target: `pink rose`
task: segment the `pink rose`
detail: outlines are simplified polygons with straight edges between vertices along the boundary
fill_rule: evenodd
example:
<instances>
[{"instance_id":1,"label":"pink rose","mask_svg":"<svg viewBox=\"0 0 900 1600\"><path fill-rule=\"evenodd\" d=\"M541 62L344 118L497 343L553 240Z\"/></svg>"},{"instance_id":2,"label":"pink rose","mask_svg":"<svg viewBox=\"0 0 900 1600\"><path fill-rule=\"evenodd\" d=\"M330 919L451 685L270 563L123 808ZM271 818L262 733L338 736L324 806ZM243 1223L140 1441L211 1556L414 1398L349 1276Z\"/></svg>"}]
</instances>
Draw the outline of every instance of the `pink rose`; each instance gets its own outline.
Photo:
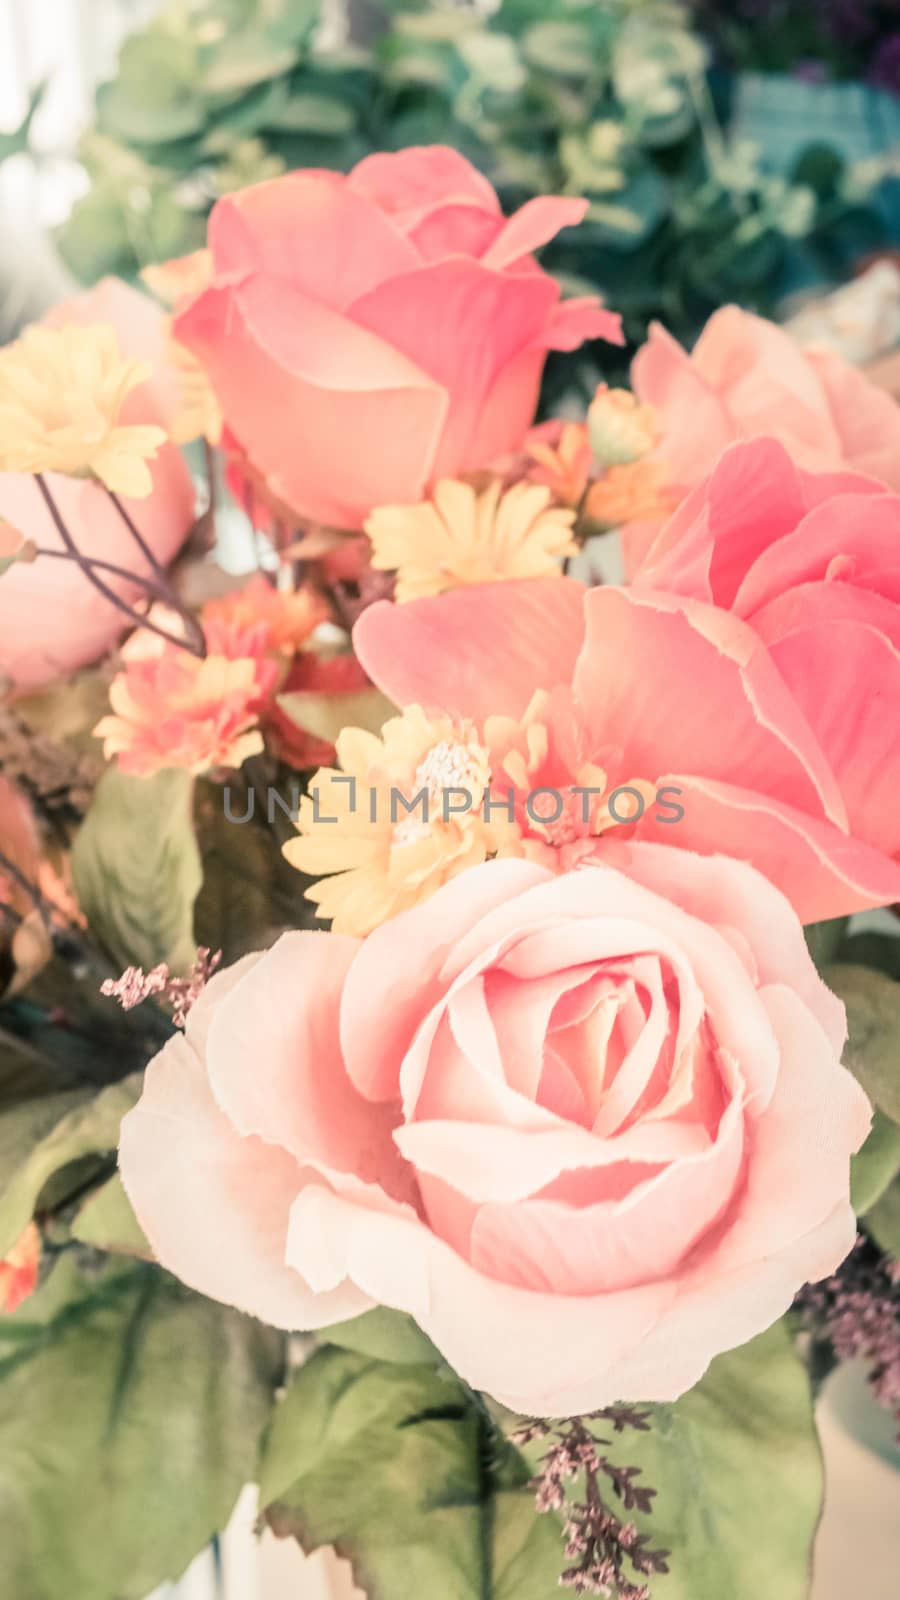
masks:
<instances>
[{"instance_id":1,"label":"pink rose","mask_svg":"<svg viewBox=\"0 0 900 1600\"><path fill-rule=\"evenodd\" d=\"M121 635L128 620L86 580L73 561L45 558L18 564L0 577L0 676L23 688L34 688L87 664L108 652ZM90 291L53 309L46 320L51 323L113 324L125 354L154 363L154 377L128 397L122 412L124 423L169 425L179 405L177 377L165 358L164 318L149 298L110 278ZM103 488L94 482L50 474L47 481L78 547L88 556L143 573L147 566ZM165 564L174 557L192 525L195 499L190 476L177 447L166 443L150 466L155 486L150 498L128 501L128 509L159 560ZM0 515L39 546L60 549L63 545L34 481L28 475L0 474ZM103 576L123 596L133 601L140 592L117 577Z\"/></svg>"},{"instance_id":2,"label":"pink rose","mask_svg":"<svg viewBox=\"0 0 900 1600\"><path fill-rule=\"evenodd\" d=\"M211 217L212 282L176 319L177 337L200 359L212 381L231 431L274 497L308 519L358 529L373 506L417 501L432 480L486 465L518 447L532 418L547 350L575 348L587 337L621 340L619 321L592 297L560 303L559 286L537 265L532 252L585 215L585 200L540 196L507 221L488 181L455 150L439 146L369 156L347 175L315 170L294 172L220 200Z\"/></svg>"},{"instance_id":3,"label":"pink rose","mask_svg":"<svg viewBox=\"0 0 900 1600\"><path fill-rule=\"evenodd\" d=\"M731 305L712 315L690 356L659 323L651 325L648 341L636 355L632 368L633 389L640 399L658 409L662 435L658 455L665 464L674 493L685 494L710 472L721 452L734 441L768 435L780 440L804 469L820 471L849 467L874 476L900 491L900 406L862 373L831 351L803 349L790 334L771 322ZM630 571L648 547L656 530L651 524L626 531L626 554Z\"/></svg>"},{"instance_id":4,"label":"pink rose","mask_svg":"<svg viewBox=\"0 0 900 1600\"><path fill-rule=\"evenodd\" d=\"M381 602L367 608L354 628L354 650L371 679L394 704L449 712L487 736L489 719L504 717L545 726L548 758L529 781L563 790L567 808L552 831L560 868L605 856L608 847L630 836L705 854L719 853L751 862L786 894L805 923L900 900L900 864L852 829L838 776L760 635L746 621L706 602L650 589L605 586L589 590L565 577L479 585L400 605ZM641 783L654 794L674 787L683 815L649 803L636 822L594 833L581 798L569 795L586 763L602 770L608 790ZM758 470L723 502L736 526L750 526L760 504L779 493ZM846 687L833 655L823 693L828 707ZM509 779L506 770L491 770L492 787L502 802ZM631 815L637 801L626 796L617 809ZM760 537L771 538L775 523L761 524ZM543 708L535 702L536 691L545 691ZM532 827L536 841L549 830Z\"/></svg>"},{"instance_id":5,"label":"pink rose","mask_svg":"<svg viewBox=\"0 0 900 1600\"><path fill-rule=\"evenodd\" d=\"M814 474L799 470L781 445L770 439L729 448L708 480L696 489L659 535L634 578L637 592L664 591L726 608L763 641L837 777L851 833L891 856L900 857L900 606L900 495L886 492L878 482L852 475Z\"/></svg>"},{"instance_id":6,"label":"pink rose","mask_svg":"<svg viewBox=\"0 0 900 1600\"><path fill-rule=\"evenodd\" d=\"M622 845L611 864L556 876L532 862L494 861L473 869L362 941L301 931L214 979L180 1035L150 1065L141 1102L123 1121L119 1161L125 1186L160 1262L197 1289L283 1327L311 1329L382 1304L410 1313L463 1378L520 1412L561 1416L620 1400L673 1400L697 1381L714 1355L750 1339L780 1316L801 1286L833 1271L854 1243L848 1164L871 1123L867 1098L839 1061L846 1031L843 1007L819 980L791 907L758 872L726 858L708 860L663 847Z\"/></svg>"}]
</instances>

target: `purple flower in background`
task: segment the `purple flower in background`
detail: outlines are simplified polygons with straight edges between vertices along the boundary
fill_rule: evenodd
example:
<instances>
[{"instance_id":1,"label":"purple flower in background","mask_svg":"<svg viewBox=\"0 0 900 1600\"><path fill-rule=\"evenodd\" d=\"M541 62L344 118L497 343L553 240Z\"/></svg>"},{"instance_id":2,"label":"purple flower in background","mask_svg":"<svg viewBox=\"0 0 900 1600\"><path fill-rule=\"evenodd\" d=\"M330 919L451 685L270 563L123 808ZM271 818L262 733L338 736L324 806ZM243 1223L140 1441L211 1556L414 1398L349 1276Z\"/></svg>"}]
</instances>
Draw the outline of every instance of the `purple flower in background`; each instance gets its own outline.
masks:
<instances>
[{"instance_id":1,"label":"purple flower in background","mask_svg":"<svg viewBox=\"0 0 900 1600\"><path fill-rule=\"evenodd\" d=\"M819 60L810 59L798 62L792 70L792 76L802 82L814 85L820 85L828 80L828 71L825 63Z\"/></svg>"},{"instance_id":2,"label":"purple flower in background","mask_svg":"<svg viewBox=\"0 0 900 1600\"><path fill-rule=\"evenodd\" d=\"M878 23L873 13L875 9L864 0L819 0L818 8L825 29L835 40L848 45L862 45L871 42L878 29Z\"/></svg>"},{"instance_id":3,"label":"purple flower in background","mask_svg":"<svg viewBox=\"0 0 900 1600\"><path fill-rule=\"evenodd\" d=\"M900 30L888 36L877 49L869 71L869 79L875 85L893 92L900 94Z\"/></svg>"}]
</instances>

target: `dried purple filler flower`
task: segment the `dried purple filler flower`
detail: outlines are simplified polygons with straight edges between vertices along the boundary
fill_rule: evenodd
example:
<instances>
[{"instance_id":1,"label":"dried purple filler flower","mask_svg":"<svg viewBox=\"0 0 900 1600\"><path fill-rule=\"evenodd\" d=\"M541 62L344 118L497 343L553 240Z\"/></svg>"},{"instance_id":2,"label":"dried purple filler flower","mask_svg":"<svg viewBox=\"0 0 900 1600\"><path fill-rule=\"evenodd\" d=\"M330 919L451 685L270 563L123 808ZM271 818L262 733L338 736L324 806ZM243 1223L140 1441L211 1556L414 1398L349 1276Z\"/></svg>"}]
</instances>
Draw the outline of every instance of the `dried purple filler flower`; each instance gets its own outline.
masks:
<instances>
[{"instance_id":1,"label":"dried purple filler flower","mask_svg":"<svg viewBox=\"0 0 900 1600\"><path fill-rule=\"evenodd\" d=\"M162 963L146 974L141 967L133 966L126 969L117 980L107 979L102 983L100 992L105 996L117 999L124 1010L130 1010L152 996L159 995L173 1007L173 1020L177 1028L183 1028L190 1010L221 961L221 951L212 954L206 947L199 947L190 973L184 978L171 977L167 963Z\"/></svg>"},{"instance_id":2,"label":"dried purple filler flower","mask_svg":"<svg viewBox=\"0 0 900 1600\"><path fill-rule=\"evenodd\" d=\"M647 1535L639 1535L633 1522L623 1522L603 1499L601 1481L608 1478L625 1511L651 1512L655 1489L635 1483L641 1468L616 1466L599 1447L612 1443L594 1433L586 1424L596 1421L608 1423L617 1434L630 1427L642 1432L649 1431L648 1414L626 1406L613 1406L559 1423L530 1418L513 1436L514 1442L524 1446L540 1438L552 1441L541 1459L540 1470L532 1481L538 1512L556 1511L564 1514L565 1559L573 1563L562 1572L560 1583L580 1594L595 1594L625 1600L649 1600L649 1586L633 1582L624 1572L627 1561L638 1576L668 1572L667 1550L650 1550ZM572 1499L566 1487L584 1475L584 1499Z\"/></svg>"},{"instance_id":3,"label":"dried purple filler flower","mask_svg":"<svg viewBox=\"0 0 900 1600\"><path fill-rule=\"evenodd\" d=\"M830 1344L838 1360L863 1360L868 1368L868 1382L878 1402L894 1415L900 1430L900 1263L861 1234L854 1248L835 1275L821 1283L805 1288L795 1304L813 1338Z\"/></svg>"}]
</instances>

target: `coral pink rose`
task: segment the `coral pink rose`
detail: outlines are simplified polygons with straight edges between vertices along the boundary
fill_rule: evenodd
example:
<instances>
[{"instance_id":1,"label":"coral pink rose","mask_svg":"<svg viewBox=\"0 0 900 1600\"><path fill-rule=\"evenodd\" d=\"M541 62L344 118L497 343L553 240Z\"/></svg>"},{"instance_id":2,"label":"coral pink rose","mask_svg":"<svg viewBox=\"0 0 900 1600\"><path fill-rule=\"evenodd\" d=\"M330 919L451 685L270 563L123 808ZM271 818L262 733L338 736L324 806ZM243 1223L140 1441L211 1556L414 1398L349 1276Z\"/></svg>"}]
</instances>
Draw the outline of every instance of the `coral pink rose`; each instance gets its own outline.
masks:
<instances>
[{"instance_id":1,"label":"coral pink rose","mask_svg":"<svg viewBox=\"0 0 900 1600\"><path fill-rule=\"evenodd\" d=\"M32 1294L37 1285L40 1264L41 1242L37 1227L31 1221L6 1257L0 1260L0 1313L11 1314Z\"/></svg>"},{"instance_id":2,"label":"coral pink rose","mask_svg":"<svg viewBox=\"0 0 900 1600\"><path fill-rule=\"evenodd\" d=\"M770 439L728 449L708 481L697 488L660 534L633 580L639 592L660 590L725 607L763 641L837 777L851 833L892 856L900 856L900 588L900 495L885 492L881 484L853 475L813 474L799 470L781 445Z\"/></svg>"},{"instance_id":3,"label":"coral pink rose","mask_svg":"<svg viewBox=\"0 0 900 1600\"><path fill-rule=\"evenodd\" d=\"M274 497L305 518L357 529L375 505L416 502L432 480L485 465L517 449L532 418L547 350L572 349L591 336L621 341L619 321L592 297L560 303L560 288L537 264L531 252L585 215L585 200L540 196L506 220L490 183L449 147L429 147L367 157L346 176L318 170L296 172L223 198L210 220L212 284L177 315L175 333L207 369L231 431Z\"/></svg>"},{"instance_id":4,"label":"coral pink rose","mask_svg":"<svg viewBox=\"0 0 900 1600\"><path fill-rule=\"evenodd\" d=\"M23 688L34 688L99 658L117 642L128 620L88 582L72 561L44 558L29 564L18 563L0 578L0 676ZM51 323L113 324L125 354L154 364L154 377L129 395L121 414L126 424L170 425L179 404L177 377L165 358L164 318L150 299L116 280L106 279L93 290L55 308L46 320ZM47 474L52 493L80 549L89 556L143 573L147 566L103 488L94 482ZM165 564L175 556L190 528L194 513L194 492L185 463L175 446L167 443L150 465L154 490L149 498L127 502L130 512L157 558ZM28 475L0 474L0 516L40 546L62 550L62 543L35 483ZM107 573L104 577L116 591L132 601L140 591Z\"/></svg>"},{"instance_id":5,"label":"coral pink rose","mask_svg":"<svg viewBox=\"0 0 900 1600\"><path fill-rule=\"evenodd\" d=\"M658 409L662 437L657 454L665 464L673 492L683 495L709 474L722 450L735 441L767 435L779 439L803 468L822 471L849 467L873 476L900 491L900 406L863 374L831 351L803 349L791 335L771 322L728 305L712 315L690 356L660 324L652 324L647 342L637 354L632 367L633 388L640 399ZM648 547L656 529L642 524L624 535L629 571Z\"/></svg>"},{"instance_id":6,"label":"coral pink rose","mask_svg":"<svg viewBox=\"0 0 900 1600\"><path fill-rule=\"evenodd\" d=\"M583 858L599 858L626 834L704 854L721 853L751 862L786 894L806 923L900 899L900 864L853 831L837 777L808 720L757 632L745 621L702 601L650 591L609 587L588 590L571 579L555 578L482 585L400 605L381 602L367 608L354 629L354 649L370 677L393 703L449 712L482 728L494 716L522 719L537 689L550 692L546 715L551 775L535 779L564 791L584 780L576 775L587 762L603 769L609 788L638 784L679 789L682 817L650 803L639 820L592 837L576 798L561 821L557 864L564 869ZM742 502L748 523L756 501L740 501L736 485L730 514L737 523ZM492 788L502 800L507 779L503 771L492 772ZM636 802L626 798L619 807L627 816ZM768 492L754 479L758 497Z\"/></svg>"},{"instance_id":7,"label":"coral pink rose","mask_svg":"<svg viewBox=\"0 0 900 1600\"><path fill-rule=\"evenodd\" d=\"M799 1287L834 1270L855 1241L848 1163L870 1127L869 1102L839 1060L846 1030L843 1006L820 982L789 904L761 875L741 864L654 846L620 846L611 864L556 876L532 862L496 861L474 868L363 941L300 931L212 980L186 1028L150 1065L141 1101L122 1123L120 1162L124 1184L160 1262L197 1289L287 1328L314 1328L381 1303L412 1315L462 1377L520 1412L553 1415L587 1411L615 1400L672 1400L696 1383L715 1354L750 1339L784 1313Z\"/></svg>"}]
</instances>

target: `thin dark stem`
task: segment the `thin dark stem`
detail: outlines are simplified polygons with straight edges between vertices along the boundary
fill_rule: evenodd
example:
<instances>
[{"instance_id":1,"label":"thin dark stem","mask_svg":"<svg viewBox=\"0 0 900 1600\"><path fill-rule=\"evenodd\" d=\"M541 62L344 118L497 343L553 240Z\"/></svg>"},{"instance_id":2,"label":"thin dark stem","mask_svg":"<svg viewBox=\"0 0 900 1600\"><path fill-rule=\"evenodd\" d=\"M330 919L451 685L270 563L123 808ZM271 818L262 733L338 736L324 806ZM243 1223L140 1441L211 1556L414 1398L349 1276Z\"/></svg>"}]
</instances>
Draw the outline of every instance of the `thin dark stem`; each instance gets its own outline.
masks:
<instances>
[{"instance_id":1,"label":"thin dark stem","mask_svg":"<svg viewBox=\"0 0 900 1600\"><path fill-rule=\"evenodd\" d=\"M104 485L107 495L163 588L167 591L170 587L167 573L156 557L153 551L141 533L134 520L116 493Z\"/></svg>"},{"instance_id":2,"label":"thin dark stem","mask_svg":"<svg viewBox=\"0 0 900 1600\"><path fill-rule=\"evenodd\" d=\"M153 580L135 574L128 569L110 562L91 557L83 559L95 570L106 572L139 586L158 599L164 600L168 598ZM83 565L69 550L57 550L42 546L36 546L36 557L74 561L79 565Z\"/></svg>"},{"instance_id":3,"label":"thin dark stem","mask_svg":"<svg viewBox=\"0 0 900 1600\"><path fill-rule=\"evenodd\" d=\"M35 479L52 519L65 547L94 588L137 627L141 627L203 659L206 654L205 639L202 650L187 640L176 635L138 612L123 599L94 570L94 563L79 550L42 475L37 473ZM187 618L188 614L179 606L179 613Z\"/></svg>"},{"instance_id":4,"label":"thin dark stem","mask_svg":"<svg viewBox=\"0 0 900 1600\"><path fill-rule=\"evenodd\" d=\"M4 852L0 850L0 874L10 879L27 895L40 914L43 921L48 930L52 930L52 907L40 890L12 861Z\"/></svg>"},{"instance_id":5,"label":"thin dark stem","mask_svg":"<svg viewBox=\"0 0 900 1600\"><path fill-rule=\"evenodd\" d=\"M107 487L106 492L116 510L157 579L160 592L170 607L181 616L197 647L195 652L202 657L206 655L206 642L202 628L194 616L183 607L172 585L166 570L160 563L129 512L117 494Z\"/></svg>"}]
</instances>

